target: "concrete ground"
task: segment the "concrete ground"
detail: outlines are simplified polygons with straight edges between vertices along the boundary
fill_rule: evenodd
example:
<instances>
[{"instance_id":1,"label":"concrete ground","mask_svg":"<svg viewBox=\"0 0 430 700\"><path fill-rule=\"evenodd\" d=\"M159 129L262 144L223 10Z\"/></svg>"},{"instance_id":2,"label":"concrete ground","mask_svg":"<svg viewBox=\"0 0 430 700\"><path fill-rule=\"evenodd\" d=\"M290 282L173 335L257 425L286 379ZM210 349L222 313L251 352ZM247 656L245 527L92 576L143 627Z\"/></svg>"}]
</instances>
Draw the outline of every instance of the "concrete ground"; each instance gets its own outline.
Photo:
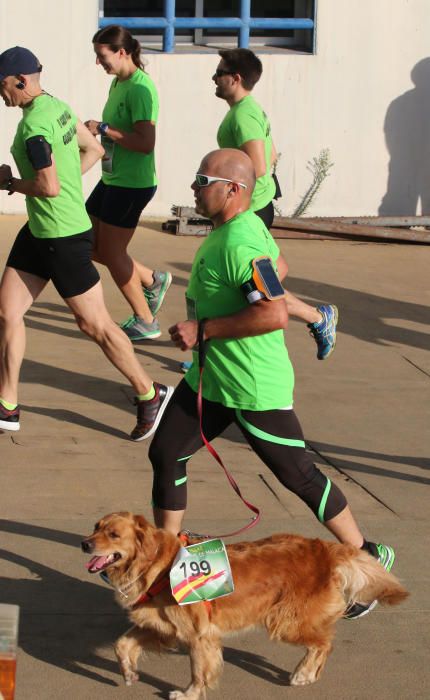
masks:
<instances>
[{"instance_id":1,"label":"concrete ground","mask_svg":"<svg viewBox=\"0 0 430 700\"><path fill-rule=\"evenodd\" d=\"M400 608L379 608L359 621L339 621L334 651L319 684L301 689L288 688L288 678L303 650L270 642L260 630L226 640L224 671L219 688L207 697L241 700L293 698L327 700L402 699L429 697L428 657L430 618L428 596L429 564L428 509L430 348L428 275L430 248L420 246L324 241L282 241L278 244L290 264L289 289L312 303L332 301L340 310L338 347L326 363L315 360L315 346L303 323L291 320L286 338L296 371L296 408L316 462L344 491L367 538L392 544L397 552L395 571L412 594ZM82 336L51 284L26 316L28 343L21 379L22 428L19 433L0 433L1 461L0 519L0 601L21 606L16 700L99 700L165 697L168 690L188 684L189 662L183 654L152 656L142 662L140 682L130 689L122 685L111 644L128 626L124 613L115 605L110 588L87 573L79 542L102 514L122 508L150 516L151 468L147 458L148 442L134 444L127 437L135 422L131 391L94 344ZM194 252L201 240L164 234L156 222L137 232L131 248L136 256L157 269L170 269L175 279L159 318L164 332L161 338L135 347L140 360L152 376L170 385L179 382L178 363L185 357L170 344L167 327L184 316L184 293ZM286 530L309 536L326 536L325 530L296 498L281 487L233 429L215 443L246 497L262 509L262 523L246 537L256 538ZM203 451L191 463L187 528L203 532L218 532L243 525L249 517L213 459ZM117 322L129 316L129 309L107 274L103 273L107 304ZM4 261L22 217L0 218L0 260Z\"/></svg>"}]
</instances>

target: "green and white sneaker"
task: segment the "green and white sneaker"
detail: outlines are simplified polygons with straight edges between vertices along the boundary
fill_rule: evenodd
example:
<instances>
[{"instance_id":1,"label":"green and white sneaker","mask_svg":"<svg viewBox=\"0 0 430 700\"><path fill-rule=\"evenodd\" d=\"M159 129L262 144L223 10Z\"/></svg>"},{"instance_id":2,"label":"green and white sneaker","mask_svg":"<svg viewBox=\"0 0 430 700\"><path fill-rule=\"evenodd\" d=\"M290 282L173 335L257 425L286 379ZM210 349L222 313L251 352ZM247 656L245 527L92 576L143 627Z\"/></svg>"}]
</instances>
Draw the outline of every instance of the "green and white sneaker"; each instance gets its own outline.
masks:
<instances>
[{"instance_id":1,"label":"green and white sneaker","mask_svg":"<svg viewBox=\"0 0 430 700\"><path fill-rule=\"evenodd\" d=\"M369 541L369 550L372 555L373 556L378 559L379 563L383 566L385 570L389 572L394 564L395 558L395 553L392 547L382 544L376 544Z\"/></svg>"},{"instance_id":2,"label":"green and white sneaker","mask_svg":"<svg viewBox=\"0 0 430 700\"><path fill-rule=\"evenodd\" d=\"M391 569L395 560L395 553L392 547L382 544L378 544L371 542L367 542L366 551L378 560L388 573ZM368 604L357 602L351 603L344 613L343 617L349 619L357 619L364 616L373 610L379 601L375 600Z\"/></svg>"},{"instance_id":3,"label":"green and white sneaker","mask_svg":"<svg viewBox=\"0 0 430 700\"><path fill-rule=\"evenodd\" d=\"M142 286L148 306L153 316L156 316L164 300L164 298L172 282L172 276L170 272L153 271L153 284L149 287Z\"/></svg>"},{"instance_id":4,"label":"green and white sneaker","mask_svg":"<svg viewBox=\"0 0 430 700\"><path fill-rule=\"evenodd\" d=\"M133 315L120 325L121 328L131 341L141 341L155 339L161 336L159 324L155 317L150 323L144 321L140 316Z\"/></svg>"}]
</instances>

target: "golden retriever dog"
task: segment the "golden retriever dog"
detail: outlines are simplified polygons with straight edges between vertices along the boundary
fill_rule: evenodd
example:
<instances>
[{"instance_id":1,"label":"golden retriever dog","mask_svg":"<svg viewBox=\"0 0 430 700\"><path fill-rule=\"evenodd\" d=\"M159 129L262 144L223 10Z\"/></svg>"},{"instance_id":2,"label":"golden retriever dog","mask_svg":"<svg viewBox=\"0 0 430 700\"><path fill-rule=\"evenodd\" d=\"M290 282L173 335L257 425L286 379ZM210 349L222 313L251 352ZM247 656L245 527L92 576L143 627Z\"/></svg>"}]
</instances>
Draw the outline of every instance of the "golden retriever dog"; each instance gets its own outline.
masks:
<instances>
[{"instance_id":1,"label":"golden retriever dog","mask_svg":"<svg viewBox=\"0 0 430 700\"><path fill-rule=\"evenodd\" d=\"M290 684L296 686L314 683L319 677L332 647L335 624L350 603L358 600L367 604L376 599L382 604L394 605L405 599L408 594L395 577L389 573L369 554L352 546L287 534L277 534L257 541L228 544L227 549L235 587L233 593L208 603L201 602L180 606L172 595L169 584L169 572L181 545L180 539L167 531L153 526L142 516L123 511L105 516L96 524L94 532L82 542L82 550L93 556L86 566L90 573L105 571L119 604L127 610L133 627L116 641L115 650L125 682L129 685L138 678L137 663L141 652L151 650L162 651L184 645L188 648L191 662L191 683L185 691L175 690L169 693L170 700L196 700L217 682L223 663L221 640L225 635L259 625L266 628L270 638L306 647L306 654L291 676Z\"/></svg>"}]
</instances>

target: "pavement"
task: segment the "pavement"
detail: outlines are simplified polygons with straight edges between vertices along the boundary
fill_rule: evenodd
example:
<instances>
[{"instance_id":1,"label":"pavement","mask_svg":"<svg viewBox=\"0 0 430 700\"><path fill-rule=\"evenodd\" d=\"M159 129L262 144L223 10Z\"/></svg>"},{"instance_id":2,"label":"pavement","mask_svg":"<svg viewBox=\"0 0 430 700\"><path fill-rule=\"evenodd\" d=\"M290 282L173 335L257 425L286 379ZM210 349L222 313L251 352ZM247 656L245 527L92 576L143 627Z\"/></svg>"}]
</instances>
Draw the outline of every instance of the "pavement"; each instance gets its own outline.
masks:
<instances>
[{"instance_id":1,"label":"pavement","mask_svg":"<svg viewBox=\"0 0 430 700\"><path fill-rule=\"evenodd\" d=\"M394 571L412 594L399 608L378 607L362 620L338 622L334 651L318 684L298 689L288 687L288 676L303 654L302 649L270 642L262 631L256 630L225 640L225 668L218 690L208 692L208 699L263 700L297 696L304 700L424 699L429 697L429 539L428 535L430 339L429 335L429 246L328 241L279 240L278 244L289 263L288 289L313 303L332 302L339 306L340 318L337 349L327 361L317 362L314 343L303 322L291 320L285 336L297 375L295 407L316 462L344 491L367 539L392 544L397 554ZM93 343L83 336L53 287L49 285L26 316L27 346L21 377L22 428L18 433L0 433L1 467L0 512L0 601L21 606L16 700L130 700L165 696L170 689L188 685L190 665L185 654L151 655L141 662L140 682L128 689L119 674L111 643L129 626L109 588L87 572L79 544L99 517L114 510L128 510L150 516L151 467L147 457L148 442L134 443L127 438L134 425L132 391ZM201 240L162 233L158 221L137 230L130 251L155 269L170 269L175 279L159 315L163 336L135 347L140 360L154 379L174 385L180 381L179 361L187 358L170 344L167 327L184 317L184 294L193 256ZM230 429L214 443L238 482L243 494L262 509L262 522L243 538L255 539L281 531L331 538L306 507L278 484L235 429ZM189 504L185 526L199 532L224 532L241 526L250 518L213 458L202 450L190 465ZM0 260L5 260L15 234L25 219L16 215L0 217ZM104 270L105 299L114 319L119 322L129 315L128 307Z\"/></svg>"}]
</instances>

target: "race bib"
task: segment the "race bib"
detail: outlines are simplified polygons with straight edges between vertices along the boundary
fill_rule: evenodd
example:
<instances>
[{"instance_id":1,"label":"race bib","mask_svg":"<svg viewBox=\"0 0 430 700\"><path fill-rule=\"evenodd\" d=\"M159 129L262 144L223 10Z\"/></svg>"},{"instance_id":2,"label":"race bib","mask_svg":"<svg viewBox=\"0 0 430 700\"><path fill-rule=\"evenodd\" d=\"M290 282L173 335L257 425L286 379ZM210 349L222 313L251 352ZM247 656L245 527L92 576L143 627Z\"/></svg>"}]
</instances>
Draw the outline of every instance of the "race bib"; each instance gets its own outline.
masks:
<instances>
[{"instance_id":1,"label":"race bib","mask_svg":"<svg viewBox=\"0 0 430 700\"><path fill-rule=\"evenodd\" d=\"M114 146L115 146L114 142L110 139L102 136L101 140L101 144L105 150L105 153L102 159L102 171L106 173L112 173L113 161Z\"/></svg>"},{"instance_id":2,"label":"race bib","mask_svg":"<svg viewBox=\"0 0 430 700\"><path fill-rule=\"evenodd\" d=\"M181 547L170 571L170 583L173 596L179 605L184 605L204 601L208 601L231 594L234 590L232 575L227 553L224 543L221 539L214 539L185 547Z\"/></svg>"}]
</instances>

